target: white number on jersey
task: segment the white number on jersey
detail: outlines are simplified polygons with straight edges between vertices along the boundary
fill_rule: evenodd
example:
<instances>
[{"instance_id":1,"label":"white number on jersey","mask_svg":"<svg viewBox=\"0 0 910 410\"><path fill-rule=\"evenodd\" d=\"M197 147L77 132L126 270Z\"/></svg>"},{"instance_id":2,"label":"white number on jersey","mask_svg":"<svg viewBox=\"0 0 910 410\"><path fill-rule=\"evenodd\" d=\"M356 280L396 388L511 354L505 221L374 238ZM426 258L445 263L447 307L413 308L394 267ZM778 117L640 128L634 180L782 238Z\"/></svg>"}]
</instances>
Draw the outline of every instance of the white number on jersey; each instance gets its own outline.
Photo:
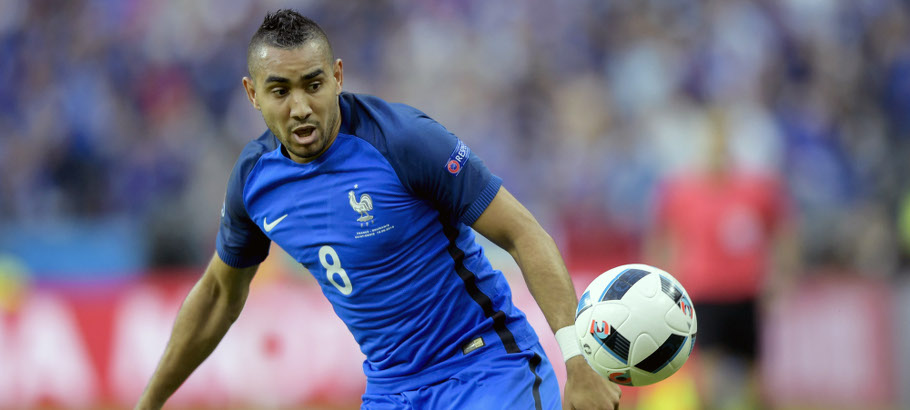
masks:
<instances>
[{"instance_id":1,"label":"white number on jersey","mask_svg":"<svg viewBox=\"0 0 910 410\"><path fill-rule=\"evenodd\" d=\"M343 295L348 296L352 291L352 285L346 272L342 267L337 253L332 247L325 245L319 249L319 258L322 265L325 269L327 278ZM335 279L335 275L339 276L343 284L339 284ZM327 256L331 256L332 261L331 265L327 259Z\"/></svg>"}]
</instances>

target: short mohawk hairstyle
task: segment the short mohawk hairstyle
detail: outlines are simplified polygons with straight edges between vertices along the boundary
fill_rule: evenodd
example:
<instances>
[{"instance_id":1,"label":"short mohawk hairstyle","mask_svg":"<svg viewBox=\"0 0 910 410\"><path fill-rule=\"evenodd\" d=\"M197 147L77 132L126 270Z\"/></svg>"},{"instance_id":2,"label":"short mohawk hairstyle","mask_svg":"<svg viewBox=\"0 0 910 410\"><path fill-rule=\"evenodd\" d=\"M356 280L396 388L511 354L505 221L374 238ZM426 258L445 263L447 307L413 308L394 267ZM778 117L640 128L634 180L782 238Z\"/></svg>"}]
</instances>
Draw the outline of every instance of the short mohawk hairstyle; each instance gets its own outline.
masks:
<instances>
[{"instance_id":1,"label":"short mohawk hairstyle","mask_svg":"<svg viewBox=\"0 0 910 410\"><path fill-rule=\"evenodd\" d=\"M302 45L312 40L323 41L327 48L329 60L333 54L327 35L317 23L293 10L281 9L273 13L267 13L262 23L250 40L247 56L249 65L253 52L260 46L265 45L286 49L291 49Z\"/></svg>"}]
</instances>

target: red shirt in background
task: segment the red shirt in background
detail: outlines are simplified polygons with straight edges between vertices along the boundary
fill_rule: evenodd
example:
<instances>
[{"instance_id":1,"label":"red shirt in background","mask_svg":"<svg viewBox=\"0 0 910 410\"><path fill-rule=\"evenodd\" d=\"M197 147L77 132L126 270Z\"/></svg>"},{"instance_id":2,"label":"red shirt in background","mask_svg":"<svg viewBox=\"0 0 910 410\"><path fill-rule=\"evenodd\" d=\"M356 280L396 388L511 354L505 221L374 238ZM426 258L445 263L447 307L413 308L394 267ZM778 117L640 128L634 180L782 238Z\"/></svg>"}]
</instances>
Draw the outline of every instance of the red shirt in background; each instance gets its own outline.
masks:
<instances>
[{"instance_id":1,"label":"red shirt in background","mask_svg":"<svg viewBox=\"0 0 910 410\"><path fill-rule=\"evenodd\" d=\"M668 180L658 196L657 229L667 235L672 247L668 269L683 285L694 302L735 302L753 299L757 296L769 267L774 232L785 219L785 198L779 183L775 178L741 174L684 176Z\"/></svg>"}]
</instances>

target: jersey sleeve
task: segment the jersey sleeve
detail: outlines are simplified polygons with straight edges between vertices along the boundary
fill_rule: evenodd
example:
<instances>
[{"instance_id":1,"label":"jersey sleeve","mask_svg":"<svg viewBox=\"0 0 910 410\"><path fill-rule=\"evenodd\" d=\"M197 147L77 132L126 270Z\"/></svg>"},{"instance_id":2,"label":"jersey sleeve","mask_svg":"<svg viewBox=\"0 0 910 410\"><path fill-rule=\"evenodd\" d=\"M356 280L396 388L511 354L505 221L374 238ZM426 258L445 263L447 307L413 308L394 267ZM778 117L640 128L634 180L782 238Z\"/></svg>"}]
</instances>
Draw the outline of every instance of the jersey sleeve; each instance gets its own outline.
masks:
<instances>
[{"instance_id":1,"label":"jersey sleeve","mask_svg":"<svg viewBox=\"0 0 910 410\"><path fill-rule=\"evenodd\" d=\"M417 195L433 203L437 209L468 225L472 225L496 195L502 183L500 178L492 174L480 158L472 152L468 146L440 124L418 110L407 107L413 114L402 130L401 137L390 142L390 147L399 165L397 170L402 181Z\"/></svg>"},{"instance_id":2,"label":"jersey sleeve","mask_svg":"<svg viewBox=\"0 0 910 410\"><path fill-rule=\"evenodd\" d=\"M270 240L249 217L243 199L244 183L255 162L246 158L245 152L234 168L229 179L221 215L221 222L216 241L216 250L220 258L228 265L239 268L249 267L261 263L268 255Z\"/></svg>"}]
</instances>

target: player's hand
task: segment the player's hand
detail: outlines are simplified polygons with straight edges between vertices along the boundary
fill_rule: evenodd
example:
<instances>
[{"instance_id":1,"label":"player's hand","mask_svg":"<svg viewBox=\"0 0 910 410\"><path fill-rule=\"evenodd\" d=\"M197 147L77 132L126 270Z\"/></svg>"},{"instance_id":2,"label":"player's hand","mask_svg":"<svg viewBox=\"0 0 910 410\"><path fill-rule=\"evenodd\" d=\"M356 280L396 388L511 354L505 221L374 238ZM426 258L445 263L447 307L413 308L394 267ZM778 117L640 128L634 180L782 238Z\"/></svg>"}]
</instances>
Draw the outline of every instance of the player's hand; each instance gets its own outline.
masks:
<instances>
[{"instance_id":1,"label":"player's hand","mask_svg":"<svg viewBox=\"0 0 910 410\"><path fill-rule=\"evenodd\" d=\"M576 356L566 361L567 373L567 378L563 408L568 409L580 410L597 409L614 410L619 408L619 401L621 394L620 386L608 381L595 372L588 364L582 356Z\"/></svg>"}]
</instances>

